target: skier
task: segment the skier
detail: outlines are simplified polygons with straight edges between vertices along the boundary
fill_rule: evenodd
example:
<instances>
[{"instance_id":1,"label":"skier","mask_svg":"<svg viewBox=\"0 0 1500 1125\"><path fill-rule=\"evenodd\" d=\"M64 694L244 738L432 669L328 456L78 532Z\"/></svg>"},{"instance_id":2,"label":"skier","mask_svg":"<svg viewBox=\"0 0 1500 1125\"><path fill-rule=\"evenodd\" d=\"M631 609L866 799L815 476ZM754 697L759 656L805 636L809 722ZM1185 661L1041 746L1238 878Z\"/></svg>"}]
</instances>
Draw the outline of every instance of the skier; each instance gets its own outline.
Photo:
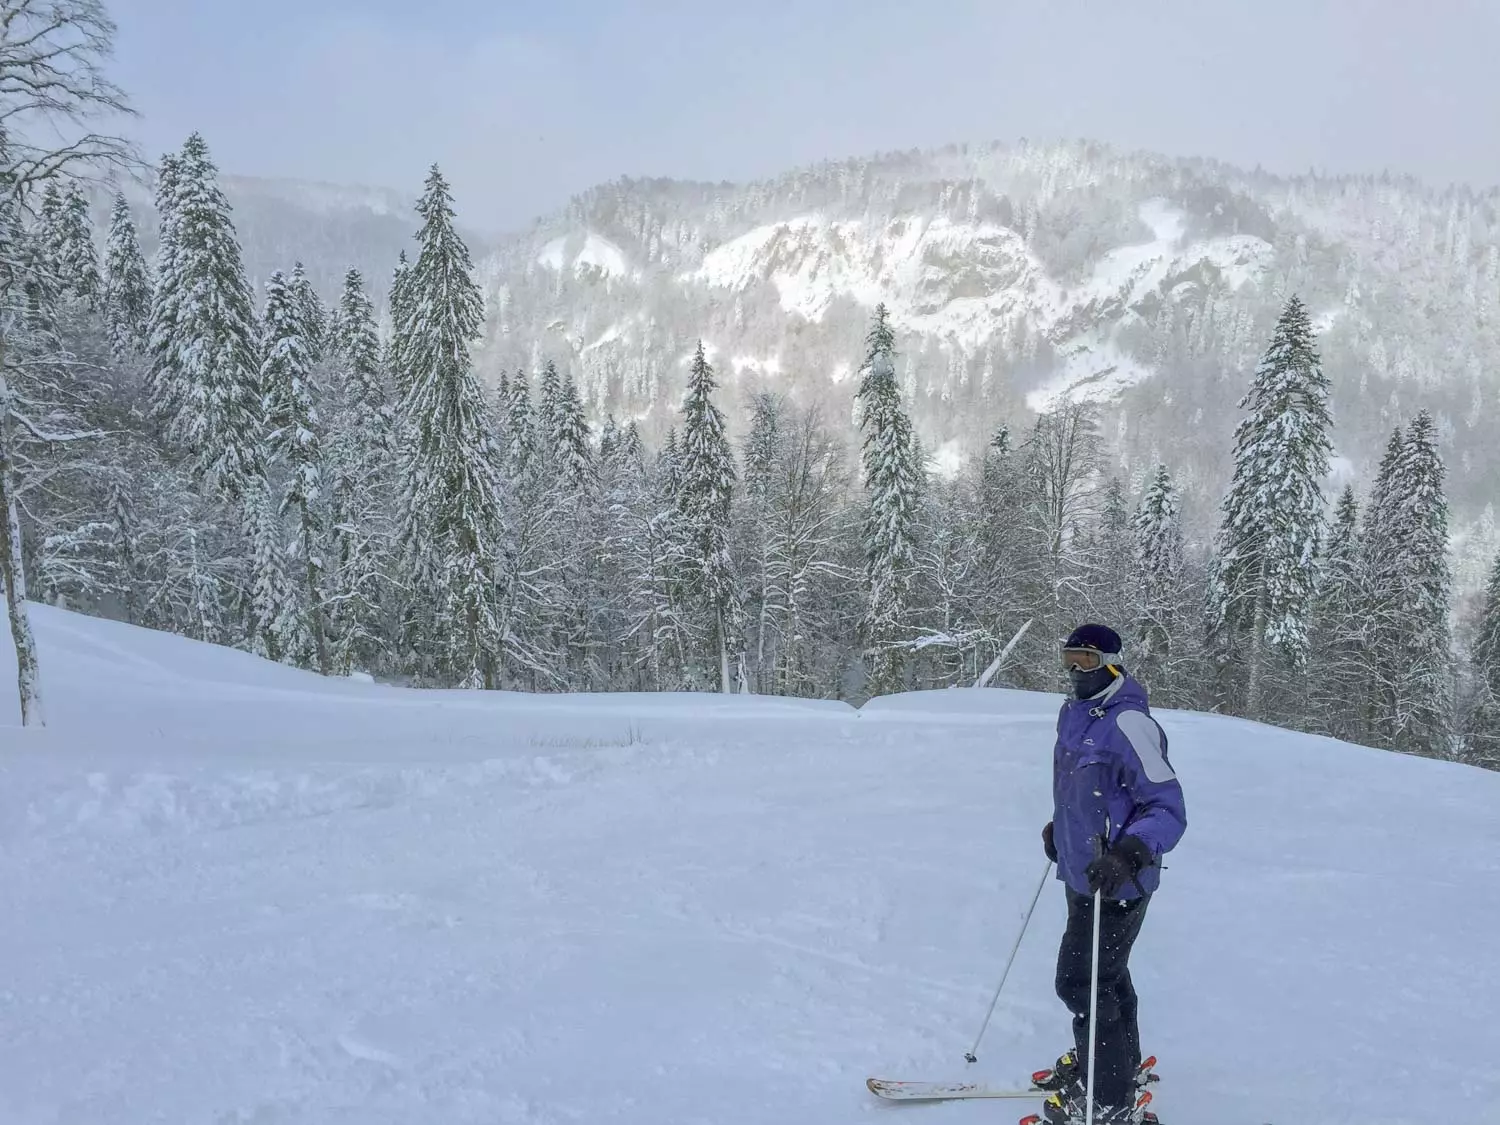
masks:
<instances>
[{"instance_id":1,"label":"skier","mask_svg":"<svg viewBox=\"0 0 1500 1125\"><path fill-rule=\"evenodd\" d=\"M1042 831L1043 847L1065 885L1068 916L1057 959L1056 992L1073 1016L1074 1046L1038 1084L1055 1092L1044 1105L1044 1117L1055 1125L1084 1121L1090 1040L1090 997L1094 892L1100 892L1100 933L1094 1069L1094 1121L1103 1125L1138 1122L1146 1116L1137 1108L1138 1090L1150 1078L1142 1068L1136 1001L1127 962L1159 880L1159 861L1184 835L1186 820L1183 792L1167 757L1167 738L1150 714L1146 689L1123 670L1119 634L1097 623L1076 628L1062 646L1062 662L1072 685L1072 697L1060 709L1054 755L1054 816Z\"/></svg>"}]
</instances>

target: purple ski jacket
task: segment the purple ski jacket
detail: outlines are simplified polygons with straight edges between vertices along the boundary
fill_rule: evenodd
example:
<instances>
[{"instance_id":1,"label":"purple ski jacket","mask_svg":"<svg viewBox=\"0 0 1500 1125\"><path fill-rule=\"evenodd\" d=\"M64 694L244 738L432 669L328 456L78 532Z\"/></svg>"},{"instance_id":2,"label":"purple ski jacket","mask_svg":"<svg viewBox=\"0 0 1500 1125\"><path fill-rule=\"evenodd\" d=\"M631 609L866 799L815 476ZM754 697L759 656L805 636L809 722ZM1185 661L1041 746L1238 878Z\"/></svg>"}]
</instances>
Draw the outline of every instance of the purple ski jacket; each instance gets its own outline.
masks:
<instances>
[{"instance_id":1,"label":"purple ski jacket","mask_svg":"<svg viewBox=\"0 0 1500 1125\"><path fill-rule=\"evenodd\" d=\"M1184 793L1168 760L1166 735L1150 715L1146 691L1136 679L1122 673L1102 694L1085 700L1068 699L1059 712L1054 759L1054 805L1053 838L1058 857L1058 877L1079 894L1089 894L1086 869L1094 857L1094 840L1105 832L1107 821L1111 845L1128 832L1144 842L1156 858L1174 848L1186 830ZM1159 887L1160 865L1155 862L1139 872L1139 881L1149 895ZM1118 896L1126 900L1140 897L1134 883L1127 883Z\"/></svg>"}]
</instances>

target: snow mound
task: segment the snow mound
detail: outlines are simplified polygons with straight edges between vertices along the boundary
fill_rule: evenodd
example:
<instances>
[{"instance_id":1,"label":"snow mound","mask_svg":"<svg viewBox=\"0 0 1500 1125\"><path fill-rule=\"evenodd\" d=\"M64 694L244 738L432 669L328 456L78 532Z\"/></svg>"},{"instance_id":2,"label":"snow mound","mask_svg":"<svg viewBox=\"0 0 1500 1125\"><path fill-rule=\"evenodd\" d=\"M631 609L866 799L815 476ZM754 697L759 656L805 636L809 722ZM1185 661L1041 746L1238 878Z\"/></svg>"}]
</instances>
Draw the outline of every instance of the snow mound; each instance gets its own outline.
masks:
<instances>
[{"instance_id":1,"label":"snow mound","mask_svg":"<svg viewBox=\"0 0 1500 1125\"><path fill-rule=\"evenodd\" d=\"M0 714L0 889L6 1032L0 1058L0 1122L192 1121L430 1125L698 1121L743 1125L781 1119L855 1125L886 1111L863 1088L866 1076L1017 1082L1067 1041L1067 1018L1050 987L1063 912L1059 890L1044 893L974 1068L962 1062L1044 866L1037 833L1050 810L1050 748L1058 696L1003 690L919 691L865 704L741 697L420 692L296 671L218 647L34 606L50 726L20 731L12 702ZM1168 1122L1420 1125L1494 1121L1500 1090L1493 1023L1500 983L1484 956L1500 923L1500 901L1486 892L1500 874L1500 777L1209 715L1161 711L1190 815L1133 959L1147 1048L1161 1058L1157 1107ZM995 1119L982 1104L916 1110L953 1123Z\"/></svg>"}]
</instances>

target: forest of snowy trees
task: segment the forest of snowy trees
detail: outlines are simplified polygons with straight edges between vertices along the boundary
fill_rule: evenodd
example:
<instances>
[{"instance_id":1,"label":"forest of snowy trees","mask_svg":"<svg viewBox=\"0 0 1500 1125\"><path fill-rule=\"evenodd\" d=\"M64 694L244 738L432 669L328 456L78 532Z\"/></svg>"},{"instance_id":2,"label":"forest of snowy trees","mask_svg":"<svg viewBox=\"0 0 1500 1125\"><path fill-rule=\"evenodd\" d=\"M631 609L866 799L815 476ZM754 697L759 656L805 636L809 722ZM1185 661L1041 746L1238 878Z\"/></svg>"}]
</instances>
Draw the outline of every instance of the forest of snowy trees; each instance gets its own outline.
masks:
<instances>
[{"instance_id":1,"label":"forest of snowy trees","mask_svg":"<svg viewBox=\"0 0 1500 1125\"><path fill-rule=\"evenodd\" d=\"M484 387L471 362L487 316L446 180L432 167L417 207L415 242L380 283L349 269L337 299L324 303L296 260L251 291L232 217L205 139L195 134L156 168L157 251L149 265L123 195L97 232L72 165L0 137L0 507L0 559L20 661L23 716L40 722L43 693L23 609L27 597L231 646L330 675L361 673L412 685L544 691L709 690L852 698L905 689L982 684L1060 690L1057 640L1085 618L1113 623L1127 640L1126 660L1159 705L1220 710L1383 747L1500 768L1500 560L1475 612L1453 611L1444 471L1431 416L1418 411L1394 432L1369 495L1324 496L1331 454L1329 392L1306 308L1290 298L1255 370L1246 371L1231 481L1213 543L1186 542L1172 465L1157 466L1138 497L1128 493L1091 406L1067 403L1016 428L999 423L982 455L954 477L932 473L896 377L899 343L883 305L852 352L856 430L791 397L755 393L745 433L727 432L722 390L701 346L682 378L679 417L654 449L633 422L587 417L573 373L550 362ZM116 152L85 153L94 168Z\"/></svg>"}]
</instances>

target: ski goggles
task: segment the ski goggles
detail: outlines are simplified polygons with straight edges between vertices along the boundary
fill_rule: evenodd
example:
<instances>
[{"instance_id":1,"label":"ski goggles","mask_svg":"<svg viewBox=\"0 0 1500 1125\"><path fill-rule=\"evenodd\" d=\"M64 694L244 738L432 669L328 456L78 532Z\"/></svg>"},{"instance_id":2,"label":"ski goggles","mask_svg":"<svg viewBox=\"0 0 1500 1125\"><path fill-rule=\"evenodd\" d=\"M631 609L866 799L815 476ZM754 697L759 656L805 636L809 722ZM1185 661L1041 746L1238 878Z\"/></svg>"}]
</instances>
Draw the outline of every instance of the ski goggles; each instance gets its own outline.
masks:
<instances>
[{"instance_id":1,"label":"ski goggles","mask_svg":"<svg viewBox=\"0 0 1500 1125\"><path fill-rule=\"evenodd\" d=\"M1119 653L1104 653L1092 648L1062 648L1062 663L1065 671L1078 670L1087 672L1094 671L1107 664L1118 664L1120 660Z\"/></svg>"}]
</instances>

